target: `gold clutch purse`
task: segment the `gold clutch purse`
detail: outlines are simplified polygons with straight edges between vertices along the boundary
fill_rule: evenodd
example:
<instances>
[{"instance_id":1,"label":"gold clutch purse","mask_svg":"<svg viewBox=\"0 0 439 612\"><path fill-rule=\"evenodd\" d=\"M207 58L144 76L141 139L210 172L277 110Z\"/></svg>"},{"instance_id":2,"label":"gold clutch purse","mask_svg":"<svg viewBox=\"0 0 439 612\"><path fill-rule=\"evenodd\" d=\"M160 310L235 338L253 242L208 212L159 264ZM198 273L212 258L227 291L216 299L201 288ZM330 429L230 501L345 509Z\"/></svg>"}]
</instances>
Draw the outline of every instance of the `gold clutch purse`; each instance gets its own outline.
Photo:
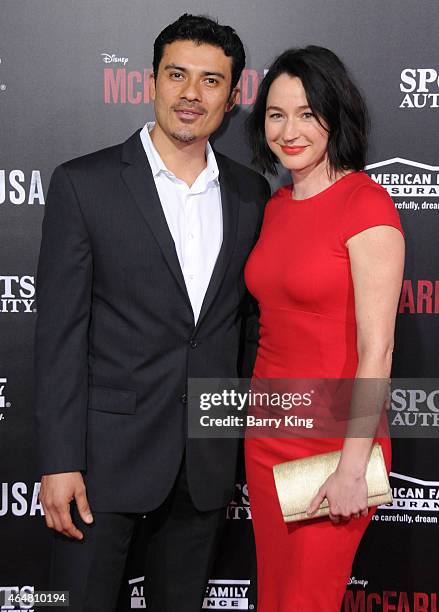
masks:
<instances>
[{"instance_id":1,"label":"gold clutch purse","mask_svg":"<svg viewBox=\"0 0 439 612\"><path fill-rule=\"evenodd\" d=\"M311 517L305 512L309 505L323 483L336 470L342 451L335 451L316 455L275 465L273 471L277 492L283 516L285 522L300 521L329 515L329 501L325 498L316 513ZM392 502L392 495L380 443L374 443L366 472L366 479L368 487L368 507Z\"/></svg>"}]
</instances>

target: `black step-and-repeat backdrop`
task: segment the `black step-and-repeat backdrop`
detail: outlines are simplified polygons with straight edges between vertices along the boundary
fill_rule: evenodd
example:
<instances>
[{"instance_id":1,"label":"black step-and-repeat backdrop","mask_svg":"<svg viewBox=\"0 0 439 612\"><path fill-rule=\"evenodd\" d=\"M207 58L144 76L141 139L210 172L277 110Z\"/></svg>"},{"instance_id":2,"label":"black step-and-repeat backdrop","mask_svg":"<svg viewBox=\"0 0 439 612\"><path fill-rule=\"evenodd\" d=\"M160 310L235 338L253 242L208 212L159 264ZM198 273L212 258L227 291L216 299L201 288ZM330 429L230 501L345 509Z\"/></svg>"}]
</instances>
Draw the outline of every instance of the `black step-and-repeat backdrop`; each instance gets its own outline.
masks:
<instances>
[{"instance_id":1,"label":"black step-and-repeat backdrop","mask_svg":"<svg viewBox=\"0 0 439 612\"><path fill-rule=\"evenodd\" d=\"M35 470L31 407L32 340L36 309L34 284L45 198L51 173L58 163L125 139L154 115L146 87L152 61L152 44L157 32L184 12L208 14L234 26L245 42L248 59L241 81L240 104L214 138L217 149L246 164L250 162L243 127L263 73L274 56L288 47L315 43L335 50L351 69L368 101L373 124L368 173L389 191L401 216L407 240L407 259L397 324L394 376L413 379L410 388L393 390L390 420L406 439L395 440L391 481L394 497L393 506L380 508L360 546L342 609L346 612L398 611L437 612L439 581L437 567L439 500L439 447L436 439L409 439L411 428L424 424L430 435L439 425L439 390L433 385L427 394L422 378L436 378L438 369L439 309L438 233L439 229L439 39L439 6L436 1L376 0L274 0L178 0L160 4L151 0L2 0L0 7L0 106L1 110L0 215L0 587L24 592L47 588L49 537L38 501L39 477ZM255 566L249 498L243 469L237 479L235 497L227 511L227 528L205 598L204 609L256 610ZM142 527L141 522L125 574L119 610L144 609L148 593L148 569L142 564ZM284 175L272 182L273 187L289 179ZM315 588L319 588L319 576L315 576Z\"/></svg>"}]
</instances>

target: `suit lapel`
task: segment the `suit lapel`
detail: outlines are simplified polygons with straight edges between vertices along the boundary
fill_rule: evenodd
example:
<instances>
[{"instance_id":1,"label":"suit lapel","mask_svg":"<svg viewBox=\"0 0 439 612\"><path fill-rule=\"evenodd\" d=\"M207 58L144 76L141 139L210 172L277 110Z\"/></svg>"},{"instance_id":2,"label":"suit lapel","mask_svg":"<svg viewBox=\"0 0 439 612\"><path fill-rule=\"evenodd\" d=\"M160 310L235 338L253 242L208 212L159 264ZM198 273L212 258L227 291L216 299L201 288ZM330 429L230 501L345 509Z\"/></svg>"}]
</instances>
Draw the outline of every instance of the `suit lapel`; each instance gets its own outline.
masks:
<instances>
[{"instance_id":1,"label":"suit lapel","mask_svg":"<svg viewBox=\"0 0 439 612\"><path fill-rule=\"evenodd\" d=\"M190 302L185 283L172 236L169 229L157 191L154 180L140 137L140 129L123 144L122 159L125 163L121 173L122 177L128 189L160 248L168 266L191 308Z\"/></svg>"},{"instance_id":2,"label":"suit lapel","mask_svg":"<svg viewBox=\"0 0 439 612\"><path fill-rule=\"evenodd\" d=\"M193 312L172 236L169 229L157 191L154 180L140 137L140 129L124 143L122 151L122 159L124 166L121 172L122 178L160 248L167 264L176 281L183 293L191 312ZM215 153L219 171L219 176L223 222L223 240L204 299L196 327L197 329L209 310L222 283L232 253L235 245L238 220L239 202L239 194L238 187L230 171L226 162L220 154Z\"/></svg>"},{"instance_id":3,"label":"suit lapel","mask_svg":"<svg viewBox=\"0 0 439 612\"><path fill-rule=\"evenodd\" d=\"M196 327L198 329L202 320L210 309L226 273L229 261L235 245L238 221L239 205L239 191L233 176L230 172L224 159L220 154L215 153L216 158L219 170L219 176L221 199L223 222L223 240L204 299Z\"/></svg>"}]
</instances>

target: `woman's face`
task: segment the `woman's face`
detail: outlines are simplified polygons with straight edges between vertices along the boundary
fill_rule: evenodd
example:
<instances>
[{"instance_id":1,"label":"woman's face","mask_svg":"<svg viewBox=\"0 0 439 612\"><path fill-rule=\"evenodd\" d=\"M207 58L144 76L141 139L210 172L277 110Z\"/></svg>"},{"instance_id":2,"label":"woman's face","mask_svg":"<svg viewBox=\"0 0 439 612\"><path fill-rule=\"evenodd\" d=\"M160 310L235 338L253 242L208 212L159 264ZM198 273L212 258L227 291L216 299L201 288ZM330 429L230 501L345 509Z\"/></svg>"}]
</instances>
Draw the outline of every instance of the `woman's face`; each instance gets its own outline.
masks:
<instances>
[{"instance_id":1,"label":"woman's face","mask_svg":"<svg viewBox=\"0 0 439 612\"><path fill-rule=\"evenodd\" d=\"M265 133L268 146L284 167L293 173L312 170L318 166L327 167L327 155L328 133L317 120L309 107L304 88L300 79L283 73L273 81L268 93L265 120Z\"/></svg>"}]
</instances>

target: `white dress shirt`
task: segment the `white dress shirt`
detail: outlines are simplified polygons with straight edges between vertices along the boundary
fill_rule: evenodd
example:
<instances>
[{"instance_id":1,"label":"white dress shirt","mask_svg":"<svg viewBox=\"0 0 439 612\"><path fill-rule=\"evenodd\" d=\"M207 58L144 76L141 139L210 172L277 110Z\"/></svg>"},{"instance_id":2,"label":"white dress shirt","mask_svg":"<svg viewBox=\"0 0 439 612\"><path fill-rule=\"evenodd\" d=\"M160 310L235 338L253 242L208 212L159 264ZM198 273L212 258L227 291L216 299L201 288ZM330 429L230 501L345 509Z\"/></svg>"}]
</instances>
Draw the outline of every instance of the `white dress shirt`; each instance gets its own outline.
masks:
<instances>
[{"instance_id":1,"label":"white dress shirt","mask_svg":"<svg viewBox=\"0 0 439 612\"><path fill-rule=\"evenodd\" d=\"M207 143L206 152L207 166L199 175L191 187L167 169L152 141L149 132L154 127L154 123L147 123L140 132L140 137L148 159L166 220L173 239L193 311L195 324L198 319L205 294L221 247L223 236L222 213L218 166L211 146Z\"/></svg>"}]
</instances>

